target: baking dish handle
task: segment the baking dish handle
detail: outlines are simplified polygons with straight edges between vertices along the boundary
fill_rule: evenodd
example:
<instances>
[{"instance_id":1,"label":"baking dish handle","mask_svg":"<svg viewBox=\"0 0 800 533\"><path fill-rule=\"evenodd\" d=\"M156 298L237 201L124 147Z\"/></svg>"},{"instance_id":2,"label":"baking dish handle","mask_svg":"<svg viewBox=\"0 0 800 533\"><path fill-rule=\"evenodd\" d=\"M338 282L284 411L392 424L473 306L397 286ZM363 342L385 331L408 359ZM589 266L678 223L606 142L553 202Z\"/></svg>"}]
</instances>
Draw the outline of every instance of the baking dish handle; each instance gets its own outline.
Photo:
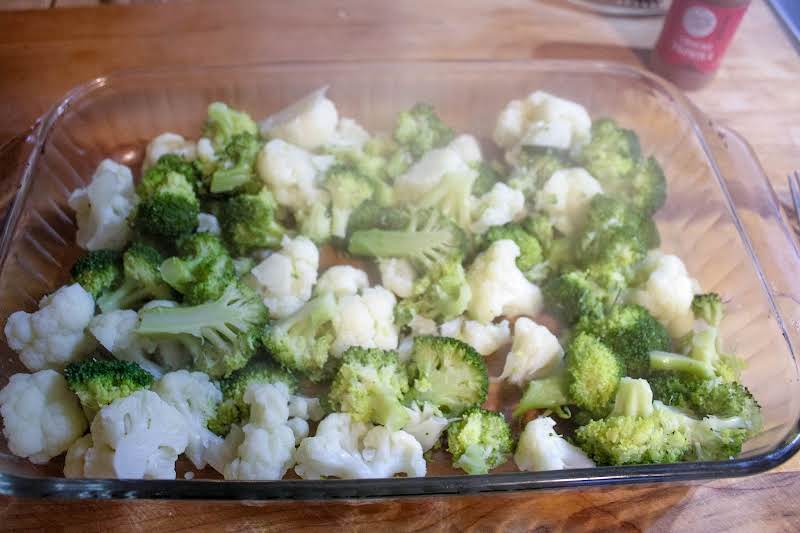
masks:
<instances>
[{"instance_id":1,"label":"baking dish handle","mask_svg":"<svg viewBox=\"0 0 800 533\"><path fill-rule=\"evenodd\" d=\"M38 128L36 123L22 133L14 137L0 147L0 231L5 227L9 213L22 183L22 179L29 162L29 157L35 146L33 132Z\"/></svg>"}]
</instances>

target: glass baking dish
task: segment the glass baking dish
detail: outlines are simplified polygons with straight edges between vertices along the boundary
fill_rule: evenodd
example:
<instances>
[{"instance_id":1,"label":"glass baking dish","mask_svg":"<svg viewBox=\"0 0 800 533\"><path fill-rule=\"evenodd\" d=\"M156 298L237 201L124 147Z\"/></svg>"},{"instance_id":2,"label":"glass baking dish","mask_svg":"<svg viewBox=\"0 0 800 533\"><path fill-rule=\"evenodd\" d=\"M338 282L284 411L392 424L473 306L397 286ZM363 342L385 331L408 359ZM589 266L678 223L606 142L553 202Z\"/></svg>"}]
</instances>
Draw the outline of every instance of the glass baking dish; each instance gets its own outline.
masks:
<instances>
[{"instance_id":1,"label":"glass baking dish","mask_svg":"<svg viewBox=\"0 0 800 533\"><path fill-rule=\"evenodd\" d=\"M663 165L669 184L668 204L656 215L665 250L680 255L705 290L719 292L728 303L723 333L727 346L749 362L742 379L763 406L765 425L763 434L749 442L742 458L721 462L619 467L532 473L516 472L512 461L495 474L476 476L454 475L455 471L432 463L428 478L356 480L234 482L215 479L182 480L163 480L63 480L58 459L40 467L11 455L0 439L0 494L71 498L191 498L212 499L349 498L481 492L739 476L764 471L784 462L799 448L800 390L795 350L800 340L800 289L794 280L800 269L795 241L782 217L774 194L750 148L738 135L709 121L675 88L649 73L610 63L563 61L475 62L311 63L132 71L98 78L73 90L25 134L5 146L0 155L0 199L8 209L0 247L0 324L16 309L34 310L38 299L67 281L69 267L80 252L74 244L75 223L66 203L70 190L85 185L99 161L110 156L137 169L147 141L165 130L193 138L200 129L208 103L219 99L247 110L255 117L265 116L324 84L343 116L354 117L372 131L389 128L394 113L420 100L433 103L447 122L460 131L477 134L487 148L497 113L506 102L540 88L584 104L593 116L611 116L639 133L645 151L653 153ZM25 370L4 343L0 360L0 387L15 373ZM489 364L498 375L498 361Z\"/></svg>"}]
</instances>

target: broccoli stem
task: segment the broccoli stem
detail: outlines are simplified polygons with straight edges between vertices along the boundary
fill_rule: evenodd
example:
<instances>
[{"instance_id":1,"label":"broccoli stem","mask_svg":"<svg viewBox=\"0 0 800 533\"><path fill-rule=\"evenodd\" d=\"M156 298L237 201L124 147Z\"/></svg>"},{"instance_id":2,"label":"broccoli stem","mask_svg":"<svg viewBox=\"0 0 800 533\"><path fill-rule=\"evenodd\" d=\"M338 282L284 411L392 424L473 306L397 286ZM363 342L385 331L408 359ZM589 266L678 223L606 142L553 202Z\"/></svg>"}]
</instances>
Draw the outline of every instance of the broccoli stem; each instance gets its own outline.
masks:
<instances>
[{"instance_id":1,"label":"broccoli stem","mask_svg":"<svg viewBox=\"0 0 800 533\"><path fill-rule=\"evenodd\" d=\"M160 271L162 277L166 283L176 289L192 282L192 274L181 259L174 257L170 257L161 264Z\"/></svg>"},{"instance_id":2,"label":"broccoli stem","mask_svg":"<svg viewBox=\"0 0 800 533\"><path fill-rule=\"evenodd\" d=\"M571 403L568 391L568 382L566 373L562 371L548 377L531 381L519 403L513 412L513 417L518 417L531 410L538 409L551 409L556 410L562 406Z\"/></svg>"},{"instance_id":3,"label":"broccoli stem","mask_svg":"<svg viewBox=\"0 0 800 533\"><path fill-rule=\"evenodd\" d=\"M149 290L140 286L138 282L131 280L126 280L118 288L111 292L100 297L97 302L102 312L104 313L120 309L128 309L143 300L147 299L151 294Z\"/></svg>"},{"instance_id":4,"label":"broccoli stem","mask_svg":"<svg viewBox=\"0 0 800 533\"><path fill-rule=\"evenodd\" d=\"M408 421L409 417L408 413L402 404L397 398L394 392L385 390L379 387L371 387L370 393L374 400L374 411L376 418L376 422L390 429L395 430L402 428Z\"/></svg>"},{"instance_id":5,"label":"broccoli stem","mask_svg":"<svg viewBox=\"0 0 800 533\"><path fill-rule=\"evenodd\" d=\"M347 251L353 254L377 257L417 257L425 255L427 251L447 244L451 237L451 233L445 230L437 231L418 231L414 232L391 230L370 229L357 231L351 236Z\"/></svg>"},{"instance_id":6,"label":"broccoli stem","mask_svg":"<svg viewBox=\"0 0 800 533\"><path fill-rule=\"evenodd\" d=\"M210 190L211 193L222 193L231 191L245 184L251 177L251 170L244 165L237 165L228 169L219 169L215 171L211 179Z\"/></svg>"},{"instance_id":7,"label":"broccoli stem","mask_svg":"<svg viewBox=\"0 0 800 533\"><path fill-rule=\"evenodd\" d=\"M653 351L649 353L650 366L651 370L679 372L687 373L703 379L709 379L714 377L714 370L712 366L704 362L682 355L659 351Z\"/></svg>"}]
</instances>

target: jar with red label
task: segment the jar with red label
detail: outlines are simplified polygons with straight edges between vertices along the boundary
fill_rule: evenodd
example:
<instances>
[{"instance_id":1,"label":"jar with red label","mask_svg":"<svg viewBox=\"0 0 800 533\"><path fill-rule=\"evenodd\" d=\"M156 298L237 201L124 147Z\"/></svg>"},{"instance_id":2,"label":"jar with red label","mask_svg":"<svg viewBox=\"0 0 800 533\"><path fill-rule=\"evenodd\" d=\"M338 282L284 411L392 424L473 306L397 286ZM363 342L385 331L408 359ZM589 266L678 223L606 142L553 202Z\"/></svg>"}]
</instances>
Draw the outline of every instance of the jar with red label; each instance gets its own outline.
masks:
<instances>
[{"instance_id":1,"label":"jar with red label","mask_svg":"<svg viewBox=\"0 0 800 533\"><path fill-rule=\"evenodd\" d=\"M673 0L652 56L652 65L654 70L684 89L698 89L712 80L724 54L751 0Z\"/></svg>"}]
</instances>

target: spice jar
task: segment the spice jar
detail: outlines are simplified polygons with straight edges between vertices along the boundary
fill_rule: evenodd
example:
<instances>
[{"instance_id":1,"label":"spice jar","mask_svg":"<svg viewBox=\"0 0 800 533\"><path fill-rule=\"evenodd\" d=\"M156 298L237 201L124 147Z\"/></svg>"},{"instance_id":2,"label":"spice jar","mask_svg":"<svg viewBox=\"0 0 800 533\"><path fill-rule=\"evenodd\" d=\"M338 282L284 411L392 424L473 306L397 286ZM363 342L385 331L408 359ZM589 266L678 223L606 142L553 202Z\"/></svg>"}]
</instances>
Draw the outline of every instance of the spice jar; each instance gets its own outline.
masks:
<instances>
[{"instance_id":1,"label":"spice jar","mask_svg":"<svg viewBox=\"0 0 800 533\"><path fill-rule=\"evenodd\" d=\"M658 73L674 82L678 86L685 89L699 89L712 80L724 54L751 0L673 0L652 56L652 68Z\"/></svg>"}]
</instances>

